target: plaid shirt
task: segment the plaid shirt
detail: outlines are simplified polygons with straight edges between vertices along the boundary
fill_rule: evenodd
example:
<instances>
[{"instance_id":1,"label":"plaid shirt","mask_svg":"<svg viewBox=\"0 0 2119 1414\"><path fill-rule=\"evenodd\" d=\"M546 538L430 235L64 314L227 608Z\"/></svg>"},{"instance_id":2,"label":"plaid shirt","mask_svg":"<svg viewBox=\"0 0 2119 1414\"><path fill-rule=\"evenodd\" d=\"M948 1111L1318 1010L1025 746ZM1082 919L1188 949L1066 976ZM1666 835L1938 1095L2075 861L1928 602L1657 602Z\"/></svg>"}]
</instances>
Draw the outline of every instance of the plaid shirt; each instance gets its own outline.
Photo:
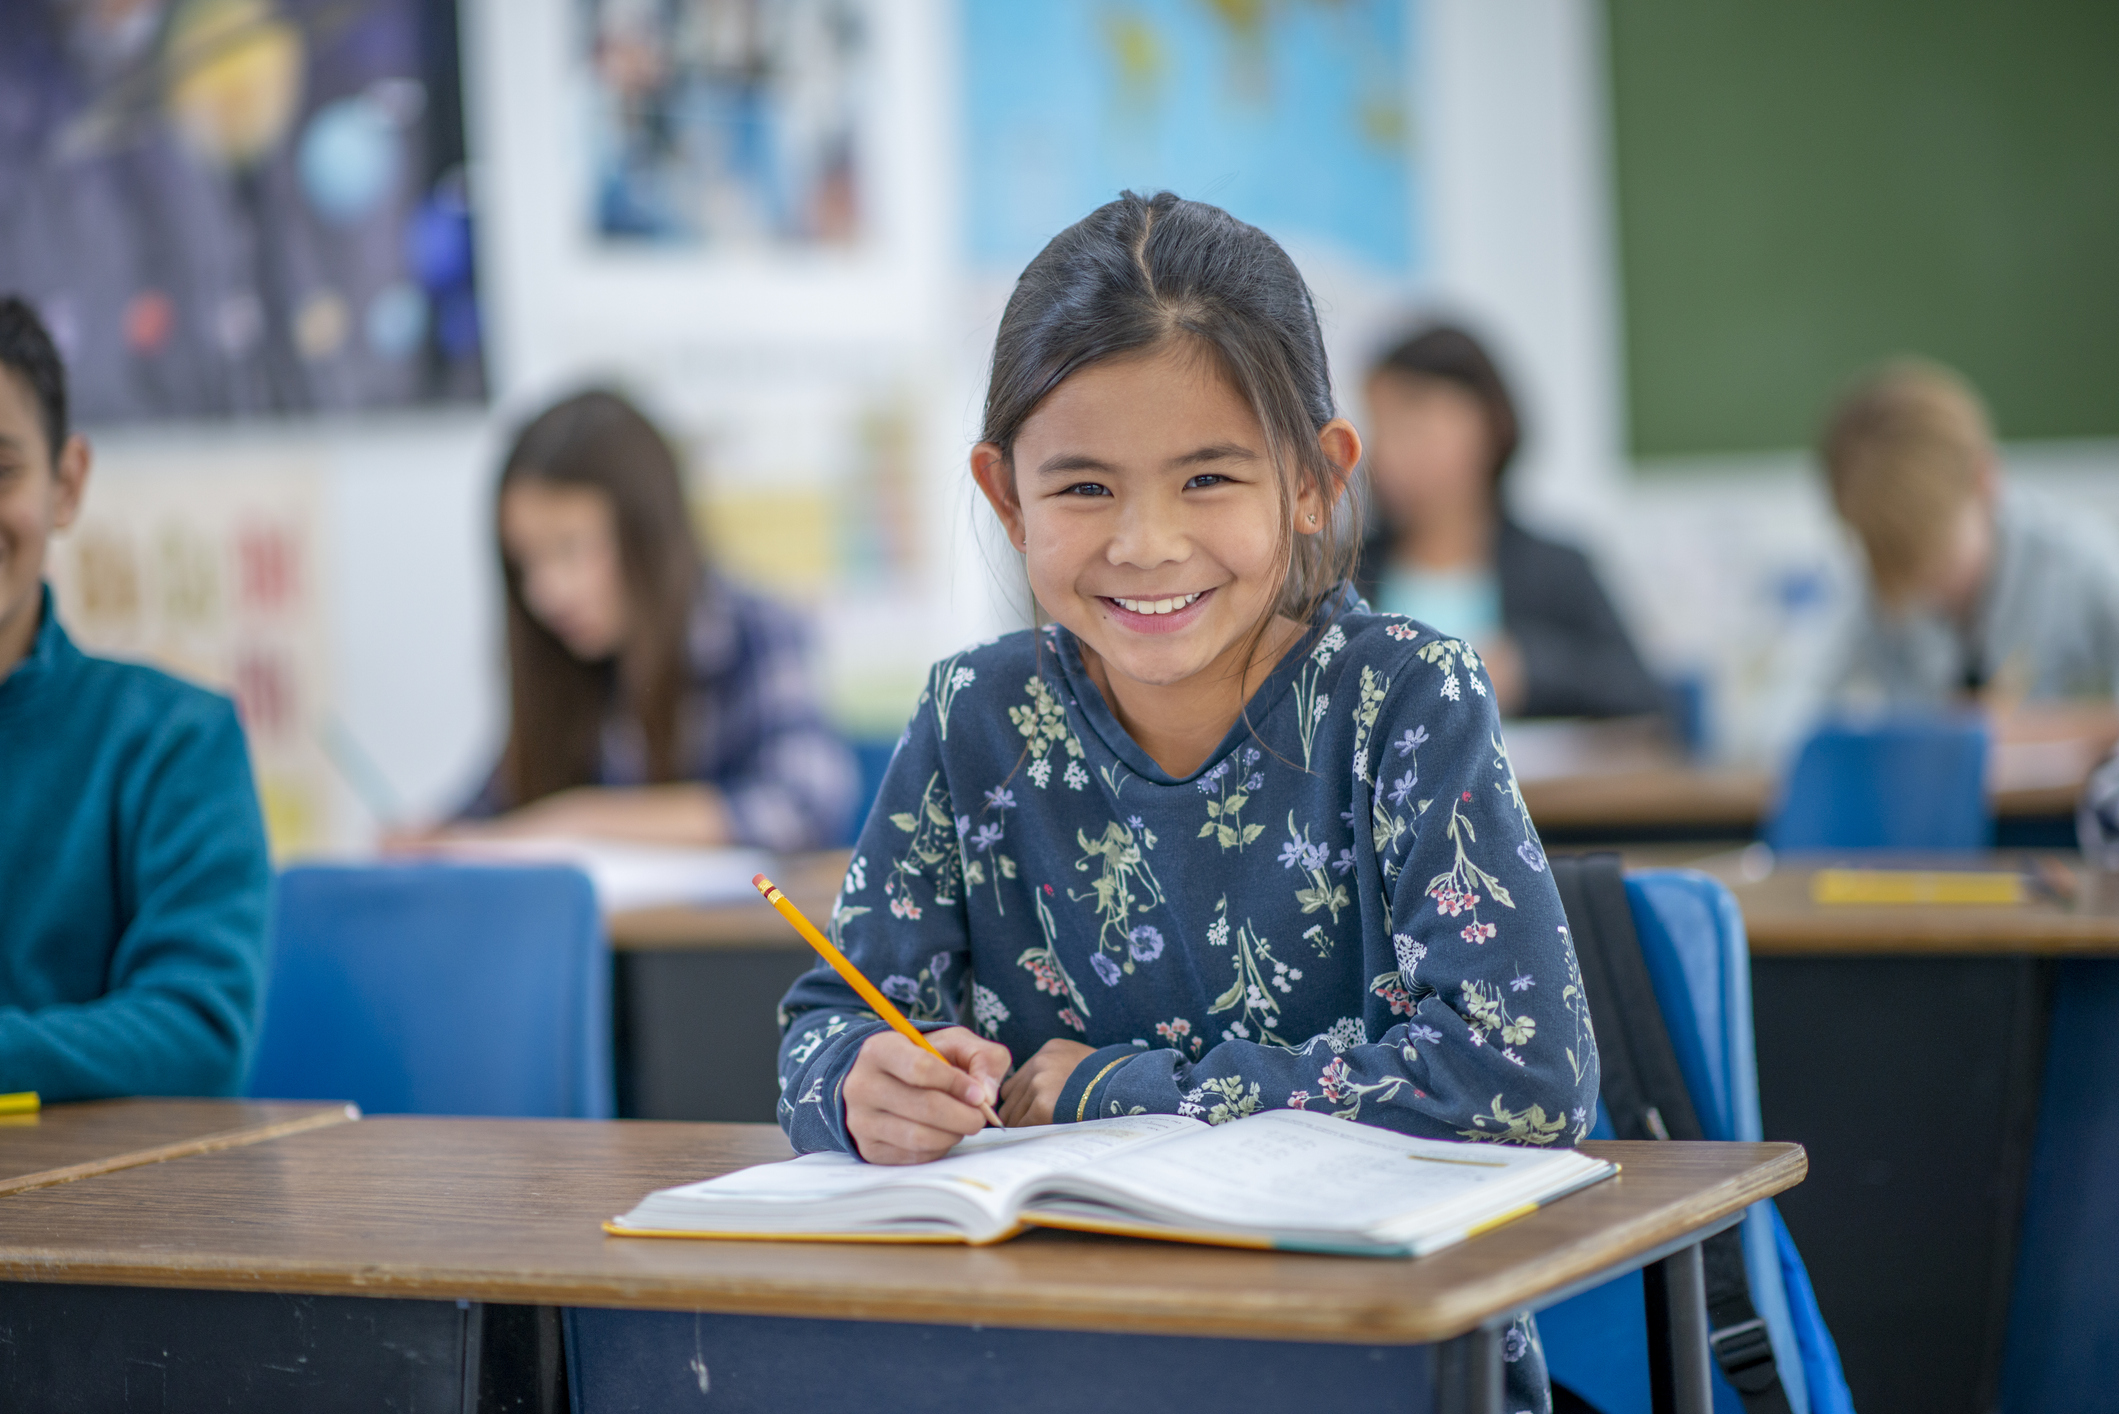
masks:
<instances>
[{"instance_id":1,"label":"plaid shirt","mask_svg":"<svg viewBox=\"0 0 2119 1414\"><path fill-rule=\"evenodd\" d=\"M850 750L824 721L808 662L809 631L796 612L709 576L702 588L687 631L691 686L682 709L681 778L713 786L723 794L735 828L735 842L783 851L825 847L842 839L859 788L859 771ZM603 725L596 784L619 787L648 784L646 741L636 719L614 710ZM463 814L472 818L491 816L513 807L498 765Z\"/></svg>"}]
</instances>

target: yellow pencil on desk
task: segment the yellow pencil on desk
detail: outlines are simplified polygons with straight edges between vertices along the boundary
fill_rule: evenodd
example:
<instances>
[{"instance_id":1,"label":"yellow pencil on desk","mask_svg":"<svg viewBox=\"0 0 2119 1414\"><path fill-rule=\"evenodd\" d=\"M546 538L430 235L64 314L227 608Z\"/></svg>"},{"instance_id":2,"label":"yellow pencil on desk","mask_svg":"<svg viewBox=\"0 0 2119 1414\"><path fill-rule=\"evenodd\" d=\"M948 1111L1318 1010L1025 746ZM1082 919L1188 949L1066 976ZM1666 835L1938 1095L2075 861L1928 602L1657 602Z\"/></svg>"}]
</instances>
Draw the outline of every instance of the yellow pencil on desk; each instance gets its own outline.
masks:
<instances>
[{"instance_id":1,"label":"yellow pencil on desk","mask_svg":"<svg viewBox=\"0 0 2119 1414\"><path fill-rule=\"evenodd\" d=\"M40 1092L30 1091L0 1094L0 1115L26 1115L38 1113L41 1107Z\"/></svg>"},{"instance_id":2,"label":"yellow pencil on desk","mask_svg":"<svg viewBox=\"0 0 2119 1414\"><path fill-rule=\"evenodd\" d=\"M945 1064L951 1064L870 980L837 949L764 874L755 874L752 882L764 898L783 915L820 956L856 991L876 1014L893 1029ZM989 1124L997 1128L1005 1128L989 1103L982 1107Z\"/></svg>"}]
</instances>

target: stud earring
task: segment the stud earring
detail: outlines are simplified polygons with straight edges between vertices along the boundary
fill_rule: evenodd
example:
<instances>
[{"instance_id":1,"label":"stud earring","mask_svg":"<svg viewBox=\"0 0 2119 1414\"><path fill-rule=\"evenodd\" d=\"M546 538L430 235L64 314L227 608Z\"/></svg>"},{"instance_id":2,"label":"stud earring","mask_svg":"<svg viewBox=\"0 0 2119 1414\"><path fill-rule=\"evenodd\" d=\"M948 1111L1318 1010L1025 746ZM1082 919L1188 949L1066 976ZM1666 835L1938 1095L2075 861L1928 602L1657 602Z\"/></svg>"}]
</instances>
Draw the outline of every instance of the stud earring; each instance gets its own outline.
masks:
<instances>
[{"instance_id":1,"label":"stud earring","mask_svg":"<svg viewBox=\"0 0 2119 1414\"><path fill-rule=\"evenodd\" d=\"M1310 514L1308 517L1308 522L1313 525L1317 524L1318 517L1314 514Z\"/></svg>"}]
</instances>

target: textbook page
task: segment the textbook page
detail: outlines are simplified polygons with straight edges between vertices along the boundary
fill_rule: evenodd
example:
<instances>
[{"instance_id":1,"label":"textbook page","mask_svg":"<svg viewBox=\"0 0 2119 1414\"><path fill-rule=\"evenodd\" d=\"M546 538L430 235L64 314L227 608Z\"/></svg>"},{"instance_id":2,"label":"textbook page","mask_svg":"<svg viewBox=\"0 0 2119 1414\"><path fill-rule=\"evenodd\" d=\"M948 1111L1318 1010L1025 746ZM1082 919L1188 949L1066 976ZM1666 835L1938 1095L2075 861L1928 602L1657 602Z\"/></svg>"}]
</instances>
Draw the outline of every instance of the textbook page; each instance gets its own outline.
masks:
<instances>
[{"instance_id":1,"label":"textbook page","mask_svg":"<svg viewBox=\"0 0 2119 1414\"><path fill-rule=\"evenodd\" d=\"M847 1154L810 1154L655 1193L615 1223L620 1228L803 1234L871 1231L883 1226L948 1226L978 1241L1015 1227L1015 1199L1030 1184L1124 1152L1207 1127L1196 1120L1164 1114L1072 1124L986 1130L961 1142L944 1158L920 1165L874 1166Z\"/></svg>"},{"instance_id":2,"label":"textbook page","mask_svg":"<svg viewBox=\"0 0 2119 1414\"><path fill-rule=\"evenodd\" d=\"M1390 1245L1417 1244L1423 1236L1450 1232L1568 1189L1609 1170L1609 1166L1570 1151L1548 1151L1418 1139L1379 1128L1292 1111L1273 1111L1192 1136L1188 1141L1109 1157L1089 1172L1056 1177L1025 1194L1024 1209L1091 1217L1100 1203L1154 1222L1193 1227L1326 1238L1338 1234Z\"/></svg>"}]
</instances>

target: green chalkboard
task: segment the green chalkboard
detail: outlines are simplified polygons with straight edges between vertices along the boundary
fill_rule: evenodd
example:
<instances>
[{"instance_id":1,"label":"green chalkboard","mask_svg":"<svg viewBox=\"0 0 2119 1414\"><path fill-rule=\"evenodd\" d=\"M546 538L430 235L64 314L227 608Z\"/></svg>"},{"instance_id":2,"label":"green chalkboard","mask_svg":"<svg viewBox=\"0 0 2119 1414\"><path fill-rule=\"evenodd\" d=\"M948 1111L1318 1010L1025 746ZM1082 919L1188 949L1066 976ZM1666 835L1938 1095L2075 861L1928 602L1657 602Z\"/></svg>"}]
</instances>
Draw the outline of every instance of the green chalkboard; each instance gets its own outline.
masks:
<instances>
[{"instance_id":1,"label":"green chalkboard","mask_svg":"<svg viewBox=\"0 0 2119 1414\"><path fill-rule=\"evenodd\" d=\"M2006 439L2119 436L2119 0L1609 0L1615 150L1632 450L1642 459L1809 444L1835 389L1860 368L1897 353L1920 353L1958 366L1984 390Z\"/></svg>"}]
</instances>

